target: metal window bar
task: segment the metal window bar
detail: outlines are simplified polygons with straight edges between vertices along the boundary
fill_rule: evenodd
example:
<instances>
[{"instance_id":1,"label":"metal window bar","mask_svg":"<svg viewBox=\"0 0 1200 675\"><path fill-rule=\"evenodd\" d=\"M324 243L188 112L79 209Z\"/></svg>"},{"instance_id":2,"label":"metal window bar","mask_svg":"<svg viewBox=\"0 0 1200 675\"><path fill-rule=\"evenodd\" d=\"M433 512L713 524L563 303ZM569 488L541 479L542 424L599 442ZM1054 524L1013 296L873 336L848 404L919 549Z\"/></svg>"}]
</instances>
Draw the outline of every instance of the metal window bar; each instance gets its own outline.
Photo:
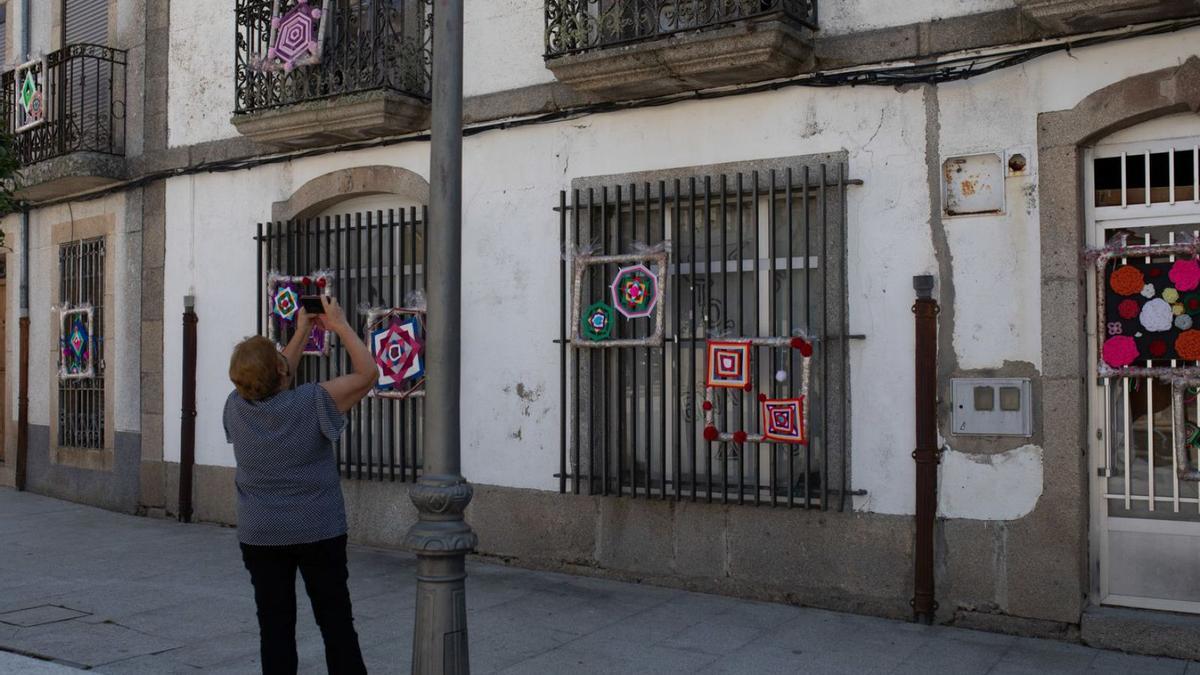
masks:
<instances>
[{"instance_id":1,"label":"metal window bar","mask_svg":"<svg viewBox=\"0 0 1200 675\"><path fill-rule=\"evenodd\" d=\"M265 302L267 274L272 271L291 276L304 276L323 269L331 273L335 293L351 325L363 331L368 307L403 307L410 291L424 289L427 207L414 207L328 216L297 221L260 223L257 229L259 294L257 327L260 335L266 335L267 308ZM423 461L423 398L405 400L366 398L346 415L347 425L337 447L339 472L345 477L361 480L416 481ZM327 357L303 356L295 384L319 381L350 372L352 367L343 350L335 346ZM285 329L279 339L288 340L292 335Z\"/></svg>"},{"instance_id":2,"label":"metal window bar","mask_svg":"<svg viewBox=\"0 0 1200 675\"><path fill-rule=\"evenodd\" d=\"M559 195L559 231L567 251L583 245L595 256L635 254L641 246L669 241L670 262L664 346L567 349L574 326L569 326L573 274L562 266L562 438L559 485L562 492L662 499L715 501L840 510L847 504L849 387L846 344L848 339L845 269L845 190L848 183L844 164L715 176L688 176L669 181L593 187ZM820 358L815 360L809 408L810 445L709 443L702 438L706 338L787 336L799 329L816 339ZM797 391L799 359L773 347L754 346L753 392L721 392L715 395L717 426L732 429L758 429L758 393L781 395ZM592 265L583 273L583 305L604 299L617 265ZM611 339L644 338L653 332L652 318L633 320L617 319ZM784 371L784 382L776 381L776 371Z\"/></svg>"},{"instance_id":3,"label":"metal window bar","mask_svg":"<svg viewBox=\"0 0 1200 675\"><path fill-rule=\"evenodd\" d=\"M58 423L57 442L60 447L99 449L105 448L105 342L104 329L105 253L106 249L104 237L63 243L59 248L59 305L77 306L89 304L93 307L92 329L94 338L94 376L86 379L60 380L58 386Z\"/></svg>"},{"instance_id":4,"label":"metal window bar","mask_svg":"<svg viewBox=\"0 0 1200 675\"><path fill-rule=\"evenodd\" d=\"M1174 206L1181 203L1193 204L1200 203L1200 147L1193 144L1190 148L1160 145L1155 149L1146 149L1136 153L1125 152L1095 159L1093 165L1097 183L1093 197L1093 205L1097 207L1120 207L1126 210L1135 205L1146 207L1159 206Z\"/></svg>"},{"instance_id":5,"label":"metal window bar","mask_svg":"<svg viewBox=\"0 0 1200 675\"><path fill-rule=\"evenodd\" d=\"M236 7L235 113L242 114L303 102L375 90L388 89L424 100L430 99L432 19L432 4L427 0L330 0L326 38L320 63L296 68L290 72L262 72L251 67L256 57L267 52L270 40L273 0L238 0Z\"/></svg>"},{"instance_id":6,"label":"metal window bar","mask_svg":"<svg viewBox=\"0 0 1200 675\"><path fill-rule=\"evenodd\" d=\"M14 134L14 152L24 166L76 152L92 152L120 156L125 154L126 129L125 108L126 84L126 51L100 45L73 44L48 55L43 63L32 68L41 85L44 99L44 123ZM16 70L9 70L0 77L4 110L0 117L9 132L19 127L16 103L21 83L16 81Z\"/></svg>"},{"instance_id":7,"label":"metal window bar","mask_svg":"<svg viewBox=\"0 0 1200 675\"><path fill-rule=\"evenodd\" d=\"M817 26L817 0L545 0L545 45L547 58L661 38L683 32L717 28L743 21L779 21L815 30Z\"/></svg>"}]
</instances>

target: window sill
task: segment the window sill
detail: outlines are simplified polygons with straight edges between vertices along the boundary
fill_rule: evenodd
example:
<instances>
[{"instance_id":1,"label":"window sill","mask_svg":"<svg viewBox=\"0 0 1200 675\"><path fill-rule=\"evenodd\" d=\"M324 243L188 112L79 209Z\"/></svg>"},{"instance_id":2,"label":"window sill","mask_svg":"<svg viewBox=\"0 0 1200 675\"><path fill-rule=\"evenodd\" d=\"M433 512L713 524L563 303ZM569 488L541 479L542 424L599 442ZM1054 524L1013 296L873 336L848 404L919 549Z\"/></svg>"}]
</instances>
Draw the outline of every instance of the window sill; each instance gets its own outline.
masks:
<instances>
[{"instance_id":1,"label":"window sill","mask_svg":"<svg viewBox=\"0 0 1200 675\"><path fill-rule=\"evenodd\" d=\"M232 122L241 134L259 142L286 148L303 148L406 133L428 128L429 102L394 91L381 89L362 93L299 103L253 112L234 115Z\"/></svg>"},{"instance_id":2,"label":"window sill","mask_svg":"<svg viewBox=\"0 0 1200 675\"><path fill-rule=\"evenodd\" d=\"M59 465L82 469L98 471L112 471L114 465L115 455L113 447L97 448L83 448L54 446L53 463Z\"/></svg>"},{"instance_id":3,"label":"window sill","mask_svg":"<svg viewBox=\"0 0 1200 675\"><path fill-rule=\"evenodd\" d=\"M597 49L589 52L546 58L546 65L560 81L576 89L613 99L633 99L794 76L810 68L812 63L812 32L778 20L743 23L718 29L681 34L641 43Z\"/></svg>"}]
</instances>

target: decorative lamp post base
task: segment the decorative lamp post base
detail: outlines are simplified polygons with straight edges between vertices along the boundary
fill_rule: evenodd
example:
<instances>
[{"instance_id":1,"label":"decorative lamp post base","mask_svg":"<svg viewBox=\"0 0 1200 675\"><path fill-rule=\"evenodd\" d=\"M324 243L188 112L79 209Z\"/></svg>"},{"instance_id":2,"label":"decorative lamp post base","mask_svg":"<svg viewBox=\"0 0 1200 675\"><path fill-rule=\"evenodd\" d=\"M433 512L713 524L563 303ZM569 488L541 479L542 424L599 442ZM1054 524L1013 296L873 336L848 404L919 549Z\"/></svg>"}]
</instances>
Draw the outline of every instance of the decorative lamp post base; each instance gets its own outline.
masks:
<instances>
[{"instance_id":1,"label":"decorative lamp post base","mask_svg":"<svg viewBox=\"0 0 1200 675\"><path fill-rule=\"evenodd\" d=\"M465 675L470 672L469 665L465 595L465 556L477 546L477 537L463 518L463 512L473 496L472 486L459 475L425 475L410 491L410 498L418 510L419 518L405 537L405 547L417 554L417 589L412 670L414 674L444 674Z\"/></svg>"}]
</instances>

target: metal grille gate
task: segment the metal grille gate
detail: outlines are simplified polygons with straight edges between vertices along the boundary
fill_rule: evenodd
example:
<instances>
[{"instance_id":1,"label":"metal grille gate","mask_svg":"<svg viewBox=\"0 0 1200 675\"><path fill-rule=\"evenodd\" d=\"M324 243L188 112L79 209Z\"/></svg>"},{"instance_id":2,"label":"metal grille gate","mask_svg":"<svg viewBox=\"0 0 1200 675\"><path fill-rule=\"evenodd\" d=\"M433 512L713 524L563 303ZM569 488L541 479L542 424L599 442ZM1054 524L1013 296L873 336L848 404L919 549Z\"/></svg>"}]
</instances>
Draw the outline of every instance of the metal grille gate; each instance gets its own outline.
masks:
<instances>
[{"instance_id":1,"label":"metal grille gate","mask_svg":"<svg viewBox=\"0 0 1200 675\"><path fill-rule=\"evenodd\" d=\"M844 165L814 164L747 174L681 177L668 182L599 186L560 194L560 236L567 251L582 243L597 255L623 255L669 239L670 262L664 346L579 350L569 348L570 273L565 258L561 267L562 430L559 480L561 492L779 505L844 510L849 482L847 457L849 398L845 248L845 192L848 181ZM746 337L785 336L801 329L817 342L810 405L811 440L808 446L712 444L703 439L705 340L713 336ZM796 390L799 359L791 349L754 347L754 391L718 394L715 401L718 426L758 429L757 393L777 395ZM596 298L617 266L596 266L584 278L584 297ZM612 339L648 336L651 326L618 322ZM776 372L785 372L785 382L776 381Z\"/></svg>"},{"instance_id":2,"label":"metal grille gate","mask_svg":"<svg viewBox=\"0 0 1200 675\"><path fill-rule=\"evenodd\" d=\"M58 380L58 422L57 443L59 447L101 449L105 447L105 344L104 333L105 257L106 247L104 237L61 244L59 251L59 302L63 305L79 306L89 303L93 308L92 331L94 339L94 377L80 379Z\"/></svg>"},{"instance_id":3,"label":"metal grille gate","mask_svg":"<svg viewBox=\"0 0 1200 675\"><path fill-rule=\"evenodd\" d=\"M410 292L423 289L425 276L427 207L356 213L258 225L258 333L265 336L267 306L265 302L267 274L272 271L285 275L304 276L319 270L328 270L334 280L334 291L350 323L361 335L368 307L401 306ZM348 423L337 448L339 469L344 477L365 480L416 481L423 458L423 399L398 400L366 398L346 416ZM303 356L295 383L320 381L349 372L352 368L344 350L335 346L328 357ZM279 337L284 342L292 336L285 332Z\"/></svg>"},{"instance_id":4,"label":"metal grille gate","mask_svg":"<svg viewBox=\"0 0 1200 675\"><path fill-rule=\"evenodd\" d=\"M1096 473L1093 484L1092 543L1096 600L1105 604L1200 614L1200 575L1195 564L1200 557L1200 498L1196 483L1180 479L1181 463L1195 464L1200 443L1200 398L1195 388L1185 390L1178 409L1171 383L1164 379L1129 376L1097 379L1090 393L1090 418L1094 426L1091 466ZM1194 125L1180 127L1181 136L1102 144L1089 152L1093 160L1084 173L1088 182L1089 244L1099 248L1121 235L1131 244L1170 244L1200 237L1200 141ZM1088 327L1090 364L1093 368L1100 357L1095 313L1099 310L1095 292L1091 294ZM1197 317L1194 293L1180 291L1179 314ZM1091 270L1087 276L1093 292L1104 290L1105 279ZM1187 364L1177 361L1150 360L1134 365L1179 367ZM1173 262L1174 256L1166 255L1143 262ZM1183 459L1174 451L1176 441L1186 446ZM1152 281L1161 293L1165 282ZM1126 263L1118 257L1110 265Z\"/></svg>"}]
</instances>

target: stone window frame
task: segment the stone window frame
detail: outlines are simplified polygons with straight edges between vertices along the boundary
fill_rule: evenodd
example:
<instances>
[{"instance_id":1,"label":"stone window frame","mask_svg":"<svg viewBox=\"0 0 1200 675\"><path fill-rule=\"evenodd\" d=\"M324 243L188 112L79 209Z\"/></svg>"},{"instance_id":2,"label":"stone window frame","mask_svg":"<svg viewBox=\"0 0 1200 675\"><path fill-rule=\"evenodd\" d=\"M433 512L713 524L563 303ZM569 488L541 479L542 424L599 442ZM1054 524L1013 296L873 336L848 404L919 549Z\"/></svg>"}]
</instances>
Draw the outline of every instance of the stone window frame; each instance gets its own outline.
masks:
<instances>
[{"instance_id":1,"label":"stone window frame","mask_svg":"<svg viewBox=\"0 0 1200 675\"><path fill-rule=\"evenodd\" d=\"M102 448L83 448L60 446L58 440L59 383L58 378L58 341L51 339L46 352L49 413L49 443L52 463L94 470L112 471L115 459L115 387L112 382L106 381L103 393L104 413L104 442ZM51 275L51 297L58 299L61 287L60 273L57 252L62 245L78 240L103 238L109 251L114 240L116 225L115 215L106 214L98 216L56 223L51 228L51 240L49 249L53 268ZM103 300L105 309L101 327L105 336L116 335L115 267L108 258L105 263ZM105 356L105 369L107 373L115 373L117 356L114 350L107 350ZM49 325L53 327L53 334L57 337L59 319L57 308L49 310Z\"/></svg>"},{"instance_id":2,"label":"stone window frame","mask_svg":"<svg viewBox=\"0 0 1200 675\"><path fill-rule=\"evenodd\" d=\"M1091 534L1091 498L1088 389L1094 373L1088 363L1087 266L1082 254L1086 244L1086 200L1090 199L1084 180L1085 150L1117 131L1165 116L1188 111L1200 113L1200 57L1191 56L1183 64L1126 78L1089 94L1071 109L1041 113L1038 117L1038 148L1040 211L1042 362L1042 394L1036 424L1043 426L1044 473L1057 479L1047 481L1037 507L1021 521L1022 540L1044 542L1036 547L1010 542L1010 555L1022 556L1031 570L1037 565L1059 581L1051 597L1042 597L1043 602L1053 601L1062 620L1077 622L1088 599L1097 600L1098 582L1092 562L1098 559L1099 538ZM1014 605L1007 609L1015 614L1034 609ZM1055 420L1056 424L1043 424L1042 420Z\"/></svg>"}]
</instances>

